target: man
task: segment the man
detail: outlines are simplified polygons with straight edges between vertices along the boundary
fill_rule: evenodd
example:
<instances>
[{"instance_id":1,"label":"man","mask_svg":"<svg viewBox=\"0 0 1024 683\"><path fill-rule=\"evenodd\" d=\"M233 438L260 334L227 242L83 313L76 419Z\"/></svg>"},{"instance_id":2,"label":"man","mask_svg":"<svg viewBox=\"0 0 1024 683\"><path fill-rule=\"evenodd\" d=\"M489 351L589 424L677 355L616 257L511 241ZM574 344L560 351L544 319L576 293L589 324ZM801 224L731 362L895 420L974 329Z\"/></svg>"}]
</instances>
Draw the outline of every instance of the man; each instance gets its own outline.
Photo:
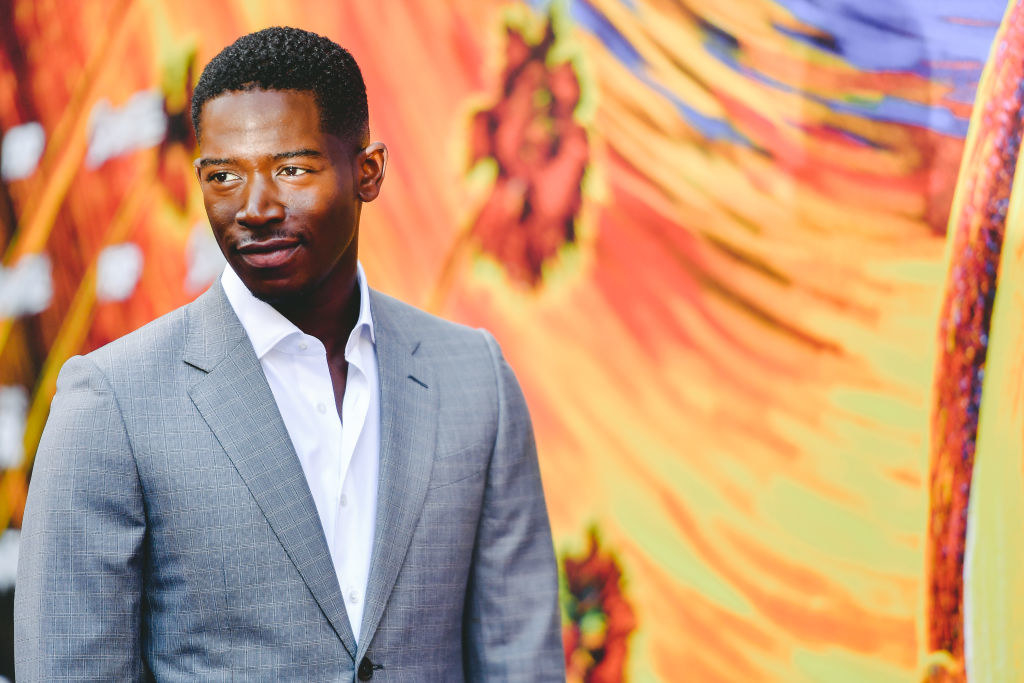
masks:
<instances>
[{"instance_id":1,"label":"man","mask_svg":"<svg viewBox=\"0 0 1024 683\"><path fill-rule=\"evenodd\" d=\"M555 565L529 417L519 387L491 335L437 319L367 288L356 254L361 204L377 198L388 155L383 143L369 144L365 90L358 67L346 51L325 38L297 29L275 28L242 37L208 63L195 90L192 113L201 155L194 163L213 231L229 265L221 279L196 301L64 367L37 457L25 514L16 598L17 680L403 680L563 680Z\"/></svg>"}]
</instances>

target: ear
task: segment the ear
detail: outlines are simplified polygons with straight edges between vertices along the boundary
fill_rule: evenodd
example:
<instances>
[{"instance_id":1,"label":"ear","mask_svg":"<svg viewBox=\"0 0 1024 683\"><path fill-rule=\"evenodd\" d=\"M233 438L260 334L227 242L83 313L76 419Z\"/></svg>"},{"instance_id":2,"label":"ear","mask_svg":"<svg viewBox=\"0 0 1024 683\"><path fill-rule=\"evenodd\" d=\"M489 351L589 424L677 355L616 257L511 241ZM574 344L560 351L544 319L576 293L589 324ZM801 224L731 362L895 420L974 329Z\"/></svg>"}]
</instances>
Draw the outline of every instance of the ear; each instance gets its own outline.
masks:
<instances>
[{"instance_id":1,"label":"ear","mask_svg":"<svg viewBox=\"0 0 1024 683\"><path fill-rule=\"evenodd\" d=\"M357 169L357 194L364 203L374 200L378 195L385 175L388 153L386 146L381 142L373 142L358 153L356 160Z\"/></svg>"}]
</instances>

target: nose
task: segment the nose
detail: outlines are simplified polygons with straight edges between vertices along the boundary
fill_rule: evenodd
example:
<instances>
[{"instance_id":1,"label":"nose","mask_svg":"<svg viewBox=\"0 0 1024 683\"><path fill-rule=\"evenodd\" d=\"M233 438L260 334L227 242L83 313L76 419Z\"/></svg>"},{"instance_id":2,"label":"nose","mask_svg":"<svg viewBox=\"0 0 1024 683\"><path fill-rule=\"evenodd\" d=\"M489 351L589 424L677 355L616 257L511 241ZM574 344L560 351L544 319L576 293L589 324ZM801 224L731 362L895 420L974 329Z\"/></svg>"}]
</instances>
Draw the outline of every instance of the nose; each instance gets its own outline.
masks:
<instances>
[{"instance_id":1,"label":"nose","mask_svg":"<svg viewBox=\"0 0 1024 683\"><path fill-rule=\"evenodd\" d=\"M240 224L253 229L283 221L285 217L285 206L280 202L274 182L255 173L244 189L243 202L236 214L236 221Z\"/></svg>"}]
</instances>

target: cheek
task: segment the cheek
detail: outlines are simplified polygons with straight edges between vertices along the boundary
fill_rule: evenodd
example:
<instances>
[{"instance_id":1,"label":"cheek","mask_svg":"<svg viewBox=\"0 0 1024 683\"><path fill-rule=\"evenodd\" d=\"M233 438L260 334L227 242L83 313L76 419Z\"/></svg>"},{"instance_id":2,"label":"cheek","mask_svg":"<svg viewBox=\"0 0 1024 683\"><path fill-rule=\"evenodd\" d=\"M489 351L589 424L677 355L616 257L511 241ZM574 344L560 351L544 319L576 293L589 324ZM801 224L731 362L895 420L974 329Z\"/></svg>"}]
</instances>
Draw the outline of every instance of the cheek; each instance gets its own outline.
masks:
<instances>
[{"instance_id":1,"label":"cheek","mask_svg":"<svg viewBox=\"0 0 1024 683\"><path fill-rule=\"evenodd\" d=\"M203 191L203 197L204 205L211 224L220 223L233 222L233 218L236 212L228 199L221 195L210 191Z\"/></svg>"},{"instance_id":2,"label":"cheek","mask_svg":"<svg viewBox=\"0 0 1024 683\"><path fill-rule=\"evenodd\" d=\"M235 211L220 198L212 198L204 192L204 203L209 224L216 241L227 258L227 251L226 247L230 241L230 235L235 224L234 219Z\"/></svg>"},{"instance_id":3,"label":"cheek","mask_svg":"<svg viewBox=\"0 0 1024 683\"><path fill-rule=\"evenodd\" d=\"M283 195L284 202L294 213L309 215L325 215L333 213L346 203L340 188L329 181L308 187Z\"/></svg>"},{"instance_id":4,"label":"cheek","mask_svg":"<svg viewBox=\"0 0 1024 683\"><path fill-rule=\"evenodd\" d=\"M286 203L290 216L297 224L305 226L308 238L326 248L346 242L345 236L354 220L354 202L346 198L339 189L328 187L316 192L297 192L287 198Z\"/></svg>"},{"instance_id":5,"label":"cheek","mask_svg":"<svg viewBox=\"0 0 1024 683\"><path fill-rule=\"evenodd\" d=\"M226 224L215 219L213 215L209 215L209 222L212 233L218 245L222 251L226 251L226 247L230 241L229 232L230 234L230 224Z\"/></svg>"},{"instance_id":6,"label":"cheek","mask_svg":"<svg viewBox=\"0 0 1024 683\"><path fill-rule=\"evenodd\" d=\"M238 209L232 202L225 201L223 197L217 197L204 202L206 205L206 214L210 221L210 227L212 227L215 234L229 232L234 226L234 219L238 214Z\"/></svg>"}]
</instances>

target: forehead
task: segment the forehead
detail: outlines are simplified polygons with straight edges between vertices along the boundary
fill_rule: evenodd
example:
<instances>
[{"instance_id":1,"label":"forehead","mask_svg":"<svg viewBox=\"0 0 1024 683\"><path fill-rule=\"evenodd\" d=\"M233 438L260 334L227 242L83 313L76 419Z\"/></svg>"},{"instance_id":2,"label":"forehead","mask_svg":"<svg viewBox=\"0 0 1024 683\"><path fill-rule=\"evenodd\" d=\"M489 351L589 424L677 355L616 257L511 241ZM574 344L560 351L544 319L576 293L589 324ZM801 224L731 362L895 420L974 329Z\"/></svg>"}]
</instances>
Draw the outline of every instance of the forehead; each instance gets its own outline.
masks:
<instances>
[{"instance_id":1,"label":"forehead","mask_svg":"<svg viewBox=\"0 0 1024 683\"><path fill-rule=\"evenodd\" d=\"M321 124L320 109L312 93L303 91L257 90L226 92L206 102L203 106L200 119L201 136L200 147L203 156L259 156L278 153L284 149L297 149L301 148L322 149L327 143Z\"/></svg>"}]
</instances>

